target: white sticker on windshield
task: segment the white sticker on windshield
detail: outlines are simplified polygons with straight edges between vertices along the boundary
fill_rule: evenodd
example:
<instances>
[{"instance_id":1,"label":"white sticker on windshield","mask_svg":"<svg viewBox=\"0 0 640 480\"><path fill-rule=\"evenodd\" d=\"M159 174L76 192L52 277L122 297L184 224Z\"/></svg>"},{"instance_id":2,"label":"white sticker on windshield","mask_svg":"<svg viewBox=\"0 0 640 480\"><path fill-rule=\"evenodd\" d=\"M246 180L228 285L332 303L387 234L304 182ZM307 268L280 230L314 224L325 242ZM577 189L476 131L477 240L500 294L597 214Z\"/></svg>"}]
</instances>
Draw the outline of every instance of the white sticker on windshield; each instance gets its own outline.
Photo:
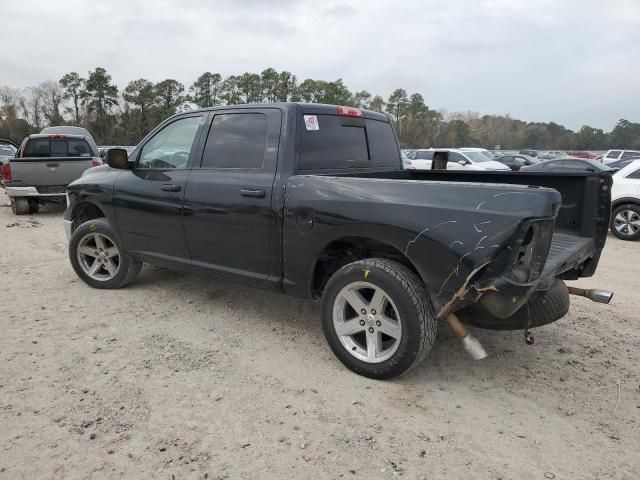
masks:
<instances>
[{"instance_id":1,"label":"white sticker on windshield","mask_svg":"<svg viewBox=\"0 0 640 480\"><path fill-rule=\"evenodd\" d=\"M317 116L313 115L304 115L304 119L307 131L308 130L319 130L319 125L318 121Z\"/></svg>"}]
</instances>

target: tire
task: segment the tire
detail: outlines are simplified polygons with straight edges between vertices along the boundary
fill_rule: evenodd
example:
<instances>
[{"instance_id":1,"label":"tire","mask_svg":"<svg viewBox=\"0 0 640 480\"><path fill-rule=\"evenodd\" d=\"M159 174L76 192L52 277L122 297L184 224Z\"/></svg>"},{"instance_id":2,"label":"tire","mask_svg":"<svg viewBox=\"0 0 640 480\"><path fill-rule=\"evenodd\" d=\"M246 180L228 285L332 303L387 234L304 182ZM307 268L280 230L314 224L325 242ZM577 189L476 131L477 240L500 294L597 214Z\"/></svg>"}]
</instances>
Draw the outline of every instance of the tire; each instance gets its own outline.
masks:
<instances>
[{"instance_id":1,"label":"tire","mask_svg":"<svg viewBox=\"0 0 640 480\"><path fill-rule=\"evenodd\" d=\"M417 366L429 353L435 341L437 329L436 313L427 295L424 284L414 272L398 262L385 259L372 258L347 264L332 275L325 288L322 299L322 326L325 337L332 351L345 366L359 375L380 380L394 378ZM373 309L377 305L381 311Z\"/></svg>"},{"instance_id":2,"label":"tire","mask_svg":"<svg viewBox=\"0 0 640 480\"><path fill-rule=\"evenodd\" d=\"M624 204L615 208L611 216L610 227L611 232L618 238L624 240L635 240L640 238L640 206L635 204Z\"/></svg>"},{"instance_id":3,"label":"tire","mask_svg":"<svg viewBox=\"0 0 640 480\"><path fill-rule=\"evenodd\" d=\"M481 328L493 330L516 330L543 326L558 320L567 314L570 306L570 298L566 284L557 278L548 290L534 293L528 303L511 316L503 319L498 318L492 315L481 305L477 304L456 312L461 322Z\"/></svg>"},{"instance_id":4,"label":"tire","mask_svg":"<svg viewBox=\"0 0 640 480\"><path fill-rule=\"evenodd\" d=\"M30 207L28 199L25 197L14 197L11 201L12 212L16 215L26 215L30 213Z\"/></svg>"},{"instance_id":5,"label":"tire","mask_svg":"<svg viewBox=\"0 0 640 480\"><path fill-rule=\"evenodd\" d=\"M115 289L123 287L135 279L142 267L142 263L129 256L120 245L114 232L105 218L98 218L86 222L80 225L72 234L69 245L69 255L70 261L76 273L85 283L94 288L105 289Z\"/></svg>"}]
</instances>

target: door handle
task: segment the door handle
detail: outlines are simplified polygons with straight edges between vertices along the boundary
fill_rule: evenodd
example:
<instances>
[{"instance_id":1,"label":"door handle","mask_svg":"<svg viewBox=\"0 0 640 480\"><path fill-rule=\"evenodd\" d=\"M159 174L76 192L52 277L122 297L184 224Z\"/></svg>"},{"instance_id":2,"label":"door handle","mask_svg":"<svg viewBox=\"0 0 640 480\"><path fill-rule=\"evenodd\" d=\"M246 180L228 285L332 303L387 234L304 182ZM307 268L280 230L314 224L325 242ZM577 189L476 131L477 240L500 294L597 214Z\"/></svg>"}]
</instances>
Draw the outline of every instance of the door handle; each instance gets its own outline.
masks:
<instances>
[{"instance_id":1,"label":"door handle","mask_svg":"<svg viewBox=\"0 0 640 480\"><path fill-rule=\"evenodd\" d=\"M161 186L161 190L171 192L178 192L181 190L181 186L176 184L164 184Z\"/></svg>"},{"instance_id":2,"label":"door handle","mask_svg":"<svg viewBox=\"0 0 640 480\"><path fill-rule=\"evenodd\" d=\"M60 164L58 163L47 163L46 166L49 167L57 167L55 168L59 167Z\"/></svg>"},{"instance_id":3,"label":"door handle","mask_svg":"<svg viewBox=\"0 0 640 480\"><path fill-rule=\"evenodd\" d=\"M241 195L246 197L261 198L265 198L266 194L266 193L264 189L252 189L244 188L240 190Z\"/></svg>"}]
</instances>

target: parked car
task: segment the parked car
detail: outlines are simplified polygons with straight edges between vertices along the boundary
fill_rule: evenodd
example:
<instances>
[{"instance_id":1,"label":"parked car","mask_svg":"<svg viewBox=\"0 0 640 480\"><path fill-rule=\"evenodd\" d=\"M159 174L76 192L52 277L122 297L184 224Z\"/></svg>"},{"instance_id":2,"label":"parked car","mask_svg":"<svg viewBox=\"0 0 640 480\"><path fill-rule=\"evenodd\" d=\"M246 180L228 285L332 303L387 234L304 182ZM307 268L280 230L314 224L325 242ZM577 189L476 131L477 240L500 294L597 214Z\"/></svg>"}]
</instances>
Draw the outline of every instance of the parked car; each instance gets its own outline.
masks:
<instances>
[{"instance_id":1,"label":"parked car","mask_svg":"<svg viewBox=\"0 0 640 480\"><path fill-rule=\"evenodd\" d=\"M68 207L64 216L71 265L82 280L94 288L120 288L133 280L144 262L214 273L292 295L322 299L322 326L326 339L337 357L355 373L378 379L396 377L417 364L432 350L439 318L448 321L469 352L479 359L487 354L457 318L492 329L524 329L552 322L565 315L570 305L564 280L593 275L606 238L610 205L610 176L603 174L600 182L592 182L593 174L571 177L513 173L481 172L403 171L398 143L387 115L347 107L285 103L257 105L229 105L182 113L171 117L151 132L129 156L124 149L111 149L106 156L110 169L87 173L67 187Z\"/></svg>"},{"instance_id":2,"label":"parked car","mask_svg":"<svg viewBox=\"0 0 640 480\"><path fill-rule=\"evenodd\" d=\"M519 154L527 155L532 157L536 157L541 153L539 150L529 149L524 149L519 151Z\"/></svg>"},{"instance_id":3,"label":"parked car","mask_svg":"<svg viewBox=\"0 0 640 480\"><path fill-rule=\"evenodd\" d=\"M2 166L2 175L6 192L10 199L14 214L18 215L34 213L39 210L39 205L46 202L64 202L66 186L81 175L84 170L103 164L96 147L89 142L85 136L56 134L35 134L24 138L15 156Z\"/></svg>"},{"instance_id":4,"label":"parked car","mask_svg":"<svg viewBox=\"0 0 640 480\"><path fill-rule=\"evenodd\" d=\"M403 149L402 151L401 149L401 154L403 169L407 169L408 168L411 157L414 151L413 150Z\"/></svg>"},{"instance_id":5,"label":"parked car","mask_svg":"<svg viewBox=\"0 0 640 480\"><path fill-rule=\"evenodd\" d=\"M608 164L618 160L624 160L636 157L640 157L640 151L636 150L624 150L610 150L602 157L603 163Z\"/></svg>"},{"instance_id":6,"label":"parked car","mask_svg":"<svg viewBox=\"0 0 640 480\"><path fill-rule=\"evenodd\" d=\"M539 153L536 158L540 160L540 161L557 159L558 158L564 158L568 156L566 155L558 155L553 153L547 152L543 152L545 153Z\"/></svg>"},{"instance_id":7,"label":"parked car","mask_svg":"<svg viewBox=\"0 0 640 480\"><path fill-rule=\"evenodd\" d=\"M537 164L541 162L541 160L539 160L535 157L530 156L521 154L514 154L512 155L505 155L496 159L498 161L508 166L511 170L518 171L523 167Z\"/></svg>"},{"instance_id":8,"label":"parked car","mask_svg":"<svg viewBox=\"0 0 640 480\"><path fill-rule=\"evenodd\" d=\"M495 160L490 159L484 154L478 151L463 151L459 149L438 148L426 150L416 150L407 168L410 170L432 170L432 160L436 154L445 158L446 166L446 170L470 170L475 171L498 170L509 170L509 167Z\"/></svg>"},{"instance_id":9,"label":"parked car","mask_svg":"<svg viewBox=\"0 0 640 480\"><path fill-rule=\"evenodd\" d=\"M592 159L592 160L601 161L602 157L603 156L599 154L586 151L578 150L573 150L575 151L571 151L567 152L567 156L569 156L577 158Z\"/></svg>"},{"instance_id":10,"label":"parked car","mask_svg":"<svg viewBox=\"0 0 640 480\"><path fill-rule=\"evenodd\" d=\"M526 166L521 167L521 171L533 172L531 171L546 172L568 173L571 172L614 172L608 166L594 160L569 157L565 157L565 158L543 161L534 165Z\"/></svg>"},{"instance_id":11,"label":"parked car","mask_svg":"<svg viewBox=\"0 0 640 480\"><path fill-rule=\"evenodd\" d=\"M632 162L613 174L613 182L611 195L612 205L612 211L610 227L612 233L617 237L624 240L635 240L640 238L640 159Z\"/></svg>"}]
</instances>

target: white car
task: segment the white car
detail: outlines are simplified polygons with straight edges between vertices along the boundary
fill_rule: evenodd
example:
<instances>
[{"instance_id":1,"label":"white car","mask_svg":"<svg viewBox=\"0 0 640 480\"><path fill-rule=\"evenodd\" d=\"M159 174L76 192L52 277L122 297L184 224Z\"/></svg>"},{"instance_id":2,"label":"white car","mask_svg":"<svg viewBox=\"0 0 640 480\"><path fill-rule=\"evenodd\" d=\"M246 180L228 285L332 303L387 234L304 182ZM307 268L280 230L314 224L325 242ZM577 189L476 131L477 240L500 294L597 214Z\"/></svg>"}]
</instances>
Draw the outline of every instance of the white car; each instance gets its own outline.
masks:
<instances>
[{"instance_id":1,"label":"white car","mask_svg":"<svg viewBox=\"0 0 640 480\"><path fill-rule=\"evenodd\" d=\"M511 169L504 164L490 158L480 151L470 150L463 151L460 149L439 148L437 149L419 149L414 151L408 162L407 169L412 170L430 170L434 155L439 152L448 154L447 170L459 170L482 171L492 170L507 171Z\"/></svg>"},{"instance_id":2,"label":"white car","mask_svg":"<svg viewBox=\"0 0 640 480\"><path fill-rule=\"evenodd\" d=\"M616 150L610 150L603 156L602 160L604 164L606 164L620 160L624 160L630 158L640 157L640 151L636 150L626 150L618 149Z\"/></svg>"},{"instance_id":3,"label":"white car","mask_svg":"<svg viewBox=\"0 0 640 480\"><path fill-rule=\"evenodd\" d=\"M458 149L462 152L478 152L483 154L489 158L491 160L496 160L498 156L490 151L486 149L482 148L468 147L465 147Z\"/></svg>"},{"instance_id":4,"label":"white car","mask_svg":"<svg viewBox=\"0 0 640 480\"><path fill-rule=\"evenodd\" d=\"M634 240L640 238L640 160L636 160L615 173L612 177L613 181L611 193L612 210L610 224L610 228L613 234L617 237L624 240Z\"/></svg>"}]
</instances>

